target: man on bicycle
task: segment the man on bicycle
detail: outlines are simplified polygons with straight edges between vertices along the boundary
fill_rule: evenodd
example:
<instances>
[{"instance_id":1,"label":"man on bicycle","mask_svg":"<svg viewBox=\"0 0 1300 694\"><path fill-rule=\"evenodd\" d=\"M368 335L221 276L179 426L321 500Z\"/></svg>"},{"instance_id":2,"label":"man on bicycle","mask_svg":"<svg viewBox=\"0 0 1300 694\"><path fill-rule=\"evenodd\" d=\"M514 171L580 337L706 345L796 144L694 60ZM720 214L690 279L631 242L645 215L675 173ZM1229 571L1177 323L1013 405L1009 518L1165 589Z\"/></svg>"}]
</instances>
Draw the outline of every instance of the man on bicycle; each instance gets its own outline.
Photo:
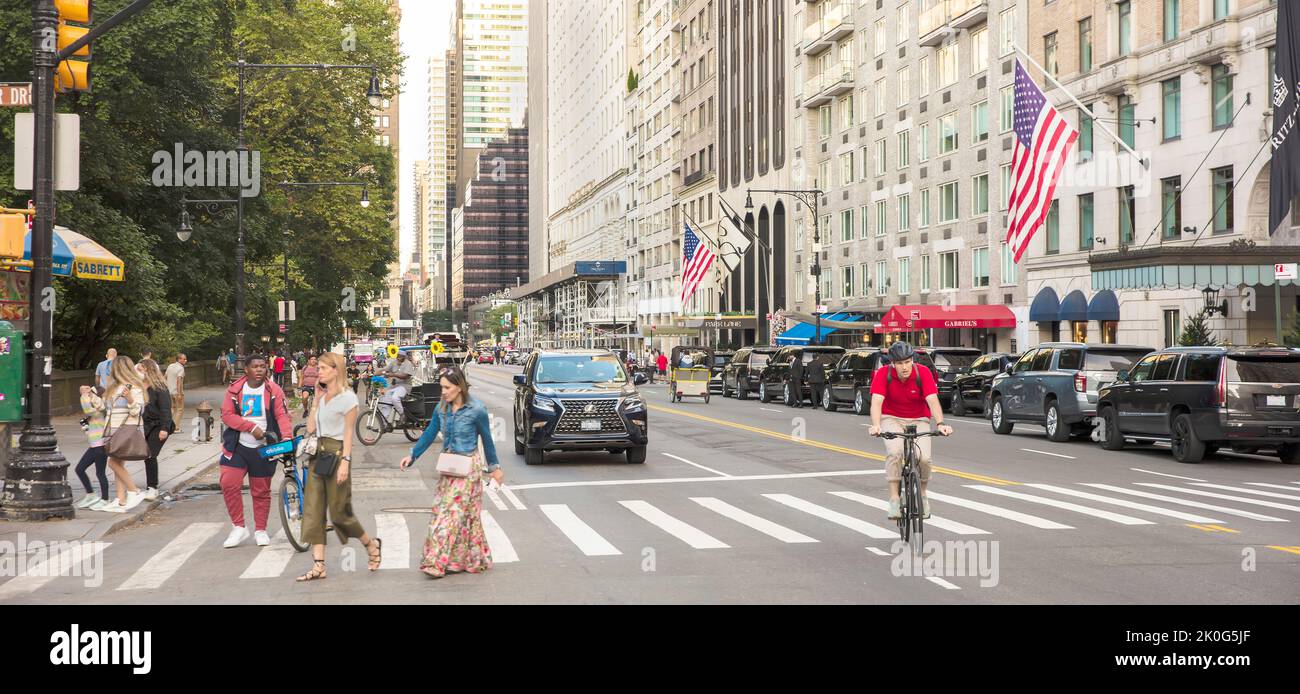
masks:
<instances>
[{"instance_id":1,"label":"man on bicycle","mask_svg":"<svg viewBox=\"0 0 1300 694\"><path fill-rule=\"evenodd\" d=\"M931 431L931 418L939 433L945 436L952 435L951 427L943 423L944 417L938 397L935 378L928 368L914 364L915 350L907 342L897 341L888 349L889 363L874 374L870 390L872 398L870 436L878 436L883 432L903 433L907 425L916 425L918 433ZM918 469L923 505L923 518L930 518L930 505L926 492L932 469L930 439L922 437L912 442L899 438L886 440L886 473L890 488L889 519L901 518L900 491L904 445L916 444L919 453Z\"/></svg>"}]
</instances>

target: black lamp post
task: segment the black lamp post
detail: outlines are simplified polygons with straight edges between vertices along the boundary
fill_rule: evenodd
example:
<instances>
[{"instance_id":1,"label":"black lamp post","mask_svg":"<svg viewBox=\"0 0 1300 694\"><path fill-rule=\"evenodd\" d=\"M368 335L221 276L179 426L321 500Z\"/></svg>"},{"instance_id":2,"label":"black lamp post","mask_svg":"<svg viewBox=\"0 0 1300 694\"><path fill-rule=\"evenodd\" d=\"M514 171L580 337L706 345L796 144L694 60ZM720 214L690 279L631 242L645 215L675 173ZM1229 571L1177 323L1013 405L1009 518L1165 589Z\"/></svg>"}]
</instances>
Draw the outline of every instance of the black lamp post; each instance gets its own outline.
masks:
<instances>
[{"instance_id":1,"label":"black lamp post","mask_svg":"<svg viewBox=\"0 0 1300 694\"><path fill-rule=\"evenodd\" d=\"M810 209L813 219L813 257L810 273L815 282L815 304L813 313L816 317L816 331L809 344L817 345L821 344L821 313L817 310L821 304L821 281L819 220L818 215L819 200L824 192L818 189L747 189L746 203L745 207L748 211L753 209L751 193L756 192L792 196L801 202Z\"/></svg>"}]
</instances>

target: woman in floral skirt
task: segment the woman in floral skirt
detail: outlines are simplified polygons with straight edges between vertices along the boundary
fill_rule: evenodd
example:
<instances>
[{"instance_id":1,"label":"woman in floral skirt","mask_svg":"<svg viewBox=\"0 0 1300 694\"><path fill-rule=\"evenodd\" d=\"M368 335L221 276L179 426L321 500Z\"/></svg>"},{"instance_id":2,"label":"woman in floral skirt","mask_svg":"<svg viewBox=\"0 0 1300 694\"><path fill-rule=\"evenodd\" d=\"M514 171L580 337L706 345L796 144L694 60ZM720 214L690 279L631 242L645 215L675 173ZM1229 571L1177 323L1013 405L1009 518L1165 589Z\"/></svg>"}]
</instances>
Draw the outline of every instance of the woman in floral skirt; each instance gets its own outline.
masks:
<instances>
[{"instance_id":1,"label":"woman in floral skirt","mask_svg":"<svg viewBox=\"0 0 1300 694\"><path fill-rule=\"evenodd\" d=\"M430 423L408 457L400 462L404 471L429 448L440 432L443 438L443 452L472 457L472 465L468 477L440 476L436 487L433 514L426 540L420 569L432 577L440 578L449 572L479 573L492 567L492 559L481 521L483 483L487 477L500 485L503 475L492 439L487 409L479 400L469 397L470 386L460 368L450 367L441 372L441 402L433 413Z\"/></svg>"}]
</instances>

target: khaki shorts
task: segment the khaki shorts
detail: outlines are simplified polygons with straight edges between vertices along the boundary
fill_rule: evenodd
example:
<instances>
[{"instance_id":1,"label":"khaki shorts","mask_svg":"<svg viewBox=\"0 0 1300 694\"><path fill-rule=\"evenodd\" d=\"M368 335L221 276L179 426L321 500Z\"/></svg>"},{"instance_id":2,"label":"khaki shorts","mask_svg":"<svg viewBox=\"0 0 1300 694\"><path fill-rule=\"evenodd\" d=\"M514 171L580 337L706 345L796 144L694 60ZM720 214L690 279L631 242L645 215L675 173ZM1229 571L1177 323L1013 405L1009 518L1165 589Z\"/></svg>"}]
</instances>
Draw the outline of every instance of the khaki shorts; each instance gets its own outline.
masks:
<instances>
[{"instance_id":1,"label":"khaki shorts","mask_svg":"<svg viewBox=\"0 0 1300 694\"><path fill-rule=\"evenodd\" d=\"M905 439L885 439L887 453L886 462L886 474L888 482L899 482L902 478L902 468ZM930 419L908 419L885 415L881 419L881 432L889 432L902 433L907 425L916 424L918 433L932 431ZM931 476L932 465L931 452L931 438L925 437L914 440L920 452L919 469L919 479L923 482L928 482Z\"/></svg>"}]
</instances>

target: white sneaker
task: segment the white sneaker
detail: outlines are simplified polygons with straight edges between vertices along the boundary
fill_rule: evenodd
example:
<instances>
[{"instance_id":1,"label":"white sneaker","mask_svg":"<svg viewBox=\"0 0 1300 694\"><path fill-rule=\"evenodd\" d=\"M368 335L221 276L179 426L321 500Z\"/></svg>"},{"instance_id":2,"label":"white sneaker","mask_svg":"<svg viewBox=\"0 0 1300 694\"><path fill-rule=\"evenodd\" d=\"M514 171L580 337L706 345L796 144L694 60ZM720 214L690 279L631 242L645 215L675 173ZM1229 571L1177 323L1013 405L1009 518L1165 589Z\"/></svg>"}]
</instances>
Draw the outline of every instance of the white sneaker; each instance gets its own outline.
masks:
<instances>
[{"instance_id":1,"label":"white sneaker","mask_svg":"<svg viewBox=\"0 0 1300 694\"><path fill-rule=\"evenodd\" d=\"M266 546L270 544L271 540L269 534L264 530L257 530L254 534L255 542L257 546Z\"/></svg>"},{"instance_id":2,"label":"white sneaker","mask_svg":"<svg viewBox=\"0 0 1300 694\"><path fill-rule=\"evenodd\" d=\"M97 502L101 500L101 498L98 494L92 493L88 493L74 505L79 509L87 509Z\"/></svg>"},{"instance_id":3,"label":"white sneaker","mask_svg":"<svg viewBox=\"0 0 1300 694\"><path fill-rule=\"evenodd\" d=\"M111 499L102 506L99 510L111 513L127 513L128 507L118 503L115 499Z\"/></svg>"},{"instance_id":4,"label":"white sneaker","mask_svg":"<svg viewBox=\"0 0 1300 694\"><path fill-rule=\"evenodd\" d=\"M148 487L143 494L143 500L148 501L153 501L158 499L159 493L158 489L154 487Z\"/></svg>"},{"instance_id":5,"label":"white sneaker","mask_svg":"<svg viewBox=\"0 0 1300 694\"><path fill-rule=\"evenodd\" d=\"M244 540L248 539L250 535L246 528L242 526L234 526L231 532L223 544L223 548L233 548L241 544Z\"/></svg>"},{"instance_id":6,"label":"white sneaker","mask_svg":"<svg viewBox=\"0 0 1300 694\"><path fill-rule=\"evenodd\" d=\"M134 492L128 491L125 507L125 510L130 510L134 508L144 501L144 493L137 491Z\"/></svg>"},{"instance_id":7,"label":"white sneaker","mask_svg":"<svg viewBox=\"0 0 1300 694\"><path fill-rule=\"evenodd\" d=\"M94 511L103 511L107 507L110 502L109 500L102 499L98 499L86 508L87 510Z\"/></svg>"}]
</instances>

